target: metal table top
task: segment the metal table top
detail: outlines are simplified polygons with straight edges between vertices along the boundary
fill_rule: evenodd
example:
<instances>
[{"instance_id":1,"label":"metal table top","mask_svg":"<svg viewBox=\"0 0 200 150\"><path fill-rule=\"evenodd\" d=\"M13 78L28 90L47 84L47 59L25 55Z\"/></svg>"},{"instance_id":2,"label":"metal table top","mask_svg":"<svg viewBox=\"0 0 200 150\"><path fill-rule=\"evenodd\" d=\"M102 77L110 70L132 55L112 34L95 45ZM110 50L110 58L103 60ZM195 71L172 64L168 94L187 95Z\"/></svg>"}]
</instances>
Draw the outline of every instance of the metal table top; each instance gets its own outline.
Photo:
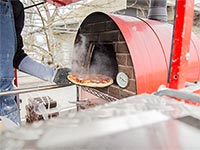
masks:
<instances>
[{"instance_id":1,"label":"metal table top","mask_svg":"<svg viewBox=\"0 0 200 150\"><path fill-rule=\"evenodd\" d=\"M177 149L200 149L200 143L196 140L200 140L199 120L200 108L170 99L158 97L158 96L146 94L142 94L114 102L108 103L107 104L73 114L65 114L57 118L43 122L34 123L30 126L24 126L15 130L2 133L0 137L0 148L13 149L77 149L85 149L89 150L98 149L116 149L114 150L123 149Z\"/></svg>"}]
</instances>

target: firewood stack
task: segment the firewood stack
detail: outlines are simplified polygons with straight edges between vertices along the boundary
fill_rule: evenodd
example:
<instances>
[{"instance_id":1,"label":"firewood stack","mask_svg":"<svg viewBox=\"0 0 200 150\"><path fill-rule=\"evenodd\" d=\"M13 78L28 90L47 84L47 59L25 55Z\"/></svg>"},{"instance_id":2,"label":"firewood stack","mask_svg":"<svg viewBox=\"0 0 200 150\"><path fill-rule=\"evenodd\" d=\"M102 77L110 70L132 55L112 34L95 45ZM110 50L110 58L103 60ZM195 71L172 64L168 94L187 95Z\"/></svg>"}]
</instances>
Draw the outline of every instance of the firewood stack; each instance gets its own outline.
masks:
<instances>
[{"instance_id":1,"label":"firewood stack","mask_svg":"<svg viewBox=\"0 0 200 150\"><path fill-rule=\"evenodd\" d=\"M43 104L47 110L47 112L49 108L50 110L57 107L57 102L48 96L43 96L45 97L38 97L34 98L31 100L29 100L29 104L27 105L26 106L26 122L29 123L34 123L32 122L37 121L44 120L43 116L41 115L43 114L37 114L35 110L36 110L39 105ZM59 111L53 111L53 113L48 114L48 117L49 119L53 117L57 117L59 115Z\"/></svg>"}]
</instances>

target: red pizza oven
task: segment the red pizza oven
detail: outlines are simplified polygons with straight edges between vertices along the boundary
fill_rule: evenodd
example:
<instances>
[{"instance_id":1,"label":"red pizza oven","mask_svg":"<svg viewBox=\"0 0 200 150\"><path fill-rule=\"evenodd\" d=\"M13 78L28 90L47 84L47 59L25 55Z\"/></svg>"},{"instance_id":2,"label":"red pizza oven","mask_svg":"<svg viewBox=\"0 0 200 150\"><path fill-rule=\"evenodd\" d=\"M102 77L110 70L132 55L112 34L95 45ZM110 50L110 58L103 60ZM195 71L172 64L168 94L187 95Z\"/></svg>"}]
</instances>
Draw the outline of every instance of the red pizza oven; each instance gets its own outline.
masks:
<instances>
[{"instance_id":1,"label":"red pizza oven","mask_svg":"<svg viewBox=\"0 0 200 150\"><path fill-rule=\"evenodd\" d=\"M92 72L105 74L111 76L114 80L114 84L105 88L86 88L84 87L80 88L79 93L80 100L89 99L89 95L91 94L101 98L104 102L98 100L97 104L124 98L137 94L144 93L151 93L156 91L161 84L167 84L167 80L171 47L173 26L169 23L147 19L143 19L129 16L112 14L107 14L100 12L94 12L85 18L85 19L80 26L75 41L75 54L82 54L74 58L73 68L83 67L80 65L88 65L88 69ZM200 79L200 40L192 33L190 48L190 54L189 67L187 71L187 81L194 81ZM124 81L116 80L118 74ZM96 98L91 98L91 102Z\"/></svg>"}]
</instances>

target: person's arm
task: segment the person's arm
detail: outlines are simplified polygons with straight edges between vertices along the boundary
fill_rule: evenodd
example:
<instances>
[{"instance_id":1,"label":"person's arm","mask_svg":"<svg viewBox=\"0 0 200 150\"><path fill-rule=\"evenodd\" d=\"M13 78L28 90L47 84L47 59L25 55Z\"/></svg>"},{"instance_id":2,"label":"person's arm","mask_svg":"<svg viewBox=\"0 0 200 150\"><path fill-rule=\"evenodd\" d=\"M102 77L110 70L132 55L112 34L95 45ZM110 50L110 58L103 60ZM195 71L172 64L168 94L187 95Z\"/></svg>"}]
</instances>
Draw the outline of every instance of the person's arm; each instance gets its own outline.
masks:
<instances>
[{"instance_id":1,"label":"person's arm","mask_svg":"<svg viewBox=\"0 0 200 150\"><path fill-rule=\"evenodd\" d=\"M23 47L23 40L21 34L22 30L24 26L24 8L22 3L18 0L12 0L11 3L12 3L14 19L15 23L16 36L16 40L17 44L15 55L13 60L13 64L14 68L18 69L20 62L28 55L24 52Z\"/></svg>"},{"instance_id":2,"label":"person's arm","mask_svg":"<svg viewBox=\"0 0 200 150\"><path fill-rule=\"evenodd\" d=\"M17 46L15 55L13 61L13 66L21 71L31 75L39 78L45 80L53 82L57 84L70 84L66 77L70 70L67 68L61 68L57 69L37 62L32 59L24 52L23 47L23 39L21 35L24 25L24 15L25 17L24 11L24 7L22 3L18 0L11 0L13 9L14 20L16 33Z\"/></svg>"}]
</instances>

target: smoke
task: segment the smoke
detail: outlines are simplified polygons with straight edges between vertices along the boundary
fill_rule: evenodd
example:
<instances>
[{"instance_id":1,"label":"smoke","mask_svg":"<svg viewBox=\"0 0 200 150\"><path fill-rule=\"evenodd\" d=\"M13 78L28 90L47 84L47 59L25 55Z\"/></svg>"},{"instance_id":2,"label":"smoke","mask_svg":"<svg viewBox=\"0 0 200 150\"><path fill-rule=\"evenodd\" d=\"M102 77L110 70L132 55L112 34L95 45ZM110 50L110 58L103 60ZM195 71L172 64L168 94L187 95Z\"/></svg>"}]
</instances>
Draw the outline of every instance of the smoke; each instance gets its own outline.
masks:
<instances>
[{"instance_id":1,"label":"smoke","mask_svg":"<svg viewBox=\"0 0 200 150\"><path fill-rule=\"evenodd\" d=\"M118 67L117 63L116 56L113 45L111 44L104 44L92 43L95 44L94 47L91 57L91 61L89 58L89 63L90 65L88 69L85 67L87 54L90 46L88 41L86 37L82 35L80 35L76 40L76 44L74 48L74 50L72 62L72 72L78 73L89 74L102 74L115 78L116 75L118 71Z\"/></svg>"},{"instance_id":2,"label":"smoke","mask_svg":"<svg viewBox=\"0 0 200 150\"><path fill-rule=\"evenodd\" d=\"M113 46L114 45L108 44L96 44L95 47L95 49L92 57L90 69L90 73L94 73L99 74L97 73L103 74L109 76L113 78L115 78L116 75L118 71L118 67L117 63L116 56Z\"/></svg>"},{"instance_id":3,"label":"smoke","mask_svg":"<svg viewBox=\"0 0 200 150\"><path fill-rule=\"evenodd\" d=\"M84 71L83 65L85 61L85 59L87 52L87 41L86 37L82 35L78 35L77 40L76 38L76 43L74 49L72 57L72 72L81 73L85 72Z\"/></svg>"}]
</instances>

